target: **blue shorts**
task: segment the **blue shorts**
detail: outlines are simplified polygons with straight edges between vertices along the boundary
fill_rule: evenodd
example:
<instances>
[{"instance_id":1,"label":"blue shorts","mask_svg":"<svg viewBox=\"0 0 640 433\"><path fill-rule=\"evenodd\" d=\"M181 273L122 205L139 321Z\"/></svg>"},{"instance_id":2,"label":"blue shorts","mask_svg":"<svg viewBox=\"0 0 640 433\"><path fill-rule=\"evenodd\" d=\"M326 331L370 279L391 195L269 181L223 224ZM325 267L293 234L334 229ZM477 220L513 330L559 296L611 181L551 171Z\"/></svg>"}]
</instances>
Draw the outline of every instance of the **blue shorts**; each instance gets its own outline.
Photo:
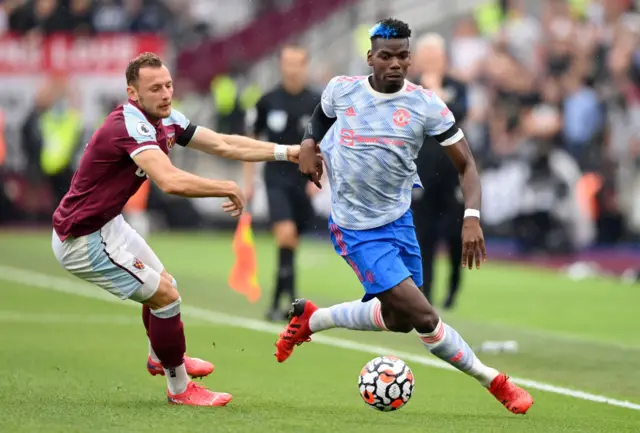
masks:
<instances>
[{"instance_id":1,"label":"blue shorts","mask_svg":"<svg viewBox=\"0 0 640 433\"><path fill-rule=\"evenodd\" d=\"M374 298L380 293L387 291L396 286L410 276L418 287L422 286L423 280L421 253L416 236L412 213L409 209L405 214L395 221L374 229L364 230L352 230L340 228L330 216L329 221L329 227L333 244L336 251L352 268L364 287L366 293L361 301L366 302Z\"/></svg>"}]
</instances>

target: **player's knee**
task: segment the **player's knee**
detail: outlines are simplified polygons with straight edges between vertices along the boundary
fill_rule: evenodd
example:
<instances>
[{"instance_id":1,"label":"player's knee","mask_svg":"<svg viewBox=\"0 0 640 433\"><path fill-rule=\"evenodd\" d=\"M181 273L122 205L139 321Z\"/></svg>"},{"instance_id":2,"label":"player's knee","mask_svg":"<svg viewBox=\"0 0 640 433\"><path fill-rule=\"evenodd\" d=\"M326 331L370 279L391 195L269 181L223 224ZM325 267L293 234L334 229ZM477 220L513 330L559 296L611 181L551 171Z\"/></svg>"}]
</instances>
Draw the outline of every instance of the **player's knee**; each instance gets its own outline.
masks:
<instances>
[{"instance_id":1,"label":"player's knee","mask_svg":"<svg viewBox=\"0 0 640 433\"><path fill-rule=\"evenodd\" d=\"M412 324L410 322L406 321L397 321L390 324L392 325L387 325L387 328L391 331L397 333L407 333L411 332L414 328Z\"/></svg>"},{"instance_id":2,"label":"player's knee","mask_svg":"<svg viewBox=\"0 0 640 433\"><path fill-rule=\"evenodd\" d=\"M439 315L437 314L435 310L431 309L429 311L425 311L415 315L412 320L413 326L419 333L423 333L425 334L433 332L436 328L440 319Z\"/></svg>"},{"instance_id":3,"label":"player's knee","mask_svg":"<svg viewBox=\"0 0 640 433\"><path fill-rule=\"evenodd\" d=\"M160 308L155 309L151 309L151 314L157 317L162 319L166 319L177 316L179 313L180 315L181 299L179 295L174 301Z\"/></svg>"},{"instance_id":4,"label":"player's knee","mask_svg":"<svg viewBox=\"0 0 640 433\"><path fill-rule=\"evenodd\" d=\"M382 311L383 315L383 320L387 329L392 332L399 333L408 333L413 330L413 326L409 320L403 319L401 315L394 314L392 311L383 307Z\"/></svg>"},{"instance_id":5,"label":"player's knee","mask_svg":"<svg viewBox=\"0 0 640 433\"><path fill-rule=\"evenodd\" d=\"M167 307L178 302L179 306L180 295L173 283L165 278L161 278L158 288L155 294L145 302L150 307L152 311Z\"/></svg>"}]
</instances>

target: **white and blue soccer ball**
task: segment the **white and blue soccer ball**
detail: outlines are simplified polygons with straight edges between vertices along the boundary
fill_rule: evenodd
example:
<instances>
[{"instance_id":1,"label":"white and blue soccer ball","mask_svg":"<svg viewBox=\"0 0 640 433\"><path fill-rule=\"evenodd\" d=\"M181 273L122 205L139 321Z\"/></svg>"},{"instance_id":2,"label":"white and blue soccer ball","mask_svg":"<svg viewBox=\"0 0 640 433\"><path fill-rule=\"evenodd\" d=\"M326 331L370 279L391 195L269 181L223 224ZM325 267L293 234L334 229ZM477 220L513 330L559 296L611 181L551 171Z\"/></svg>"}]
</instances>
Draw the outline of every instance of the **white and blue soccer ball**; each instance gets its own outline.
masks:
<instances>
[{"instance_id":1,"label":"white and blue soccer ball","mask_svg":"<svg viewBox=\"0 0 640 433\"><path fill-rule=\"evenodd\" d=\"M412 372L408 365L402 360L392 356L383 356L372 359L361 370L359 378L359 391L364 401L370 406L381 411L394 411L399 409L407 403L412 395L414 387L414 377Z\"/></svg>"}]
</instances>

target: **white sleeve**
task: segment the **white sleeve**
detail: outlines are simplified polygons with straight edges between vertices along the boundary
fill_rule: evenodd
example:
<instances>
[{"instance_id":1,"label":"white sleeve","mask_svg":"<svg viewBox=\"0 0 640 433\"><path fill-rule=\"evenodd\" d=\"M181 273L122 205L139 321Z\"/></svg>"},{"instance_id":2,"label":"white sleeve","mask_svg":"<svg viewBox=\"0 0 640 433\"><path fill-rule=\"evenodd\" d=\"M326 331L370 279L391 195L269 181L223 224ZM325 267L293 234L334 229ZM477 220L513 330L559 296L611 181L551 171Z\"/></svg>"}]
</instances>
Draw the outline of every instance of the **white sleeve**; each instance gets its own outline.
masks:
<instances>
[{"instance_id":1,"label":"white sleeve","mask_svg":"<svg viewBox=\"0 0 640 433\"><path fill-rule=\"evenodd\" d=\"M425 111L426 115L424 129L425 135L434 137L439 141L442 146L447 146L455 143L464 137L463 132L456 125L455 117L444 101L433 92L427 92L427 98Z\"/></svg>"},{"instance_id":2,"label":"white sleeve","mask_svg":"<svg viewBox=\"0 0 640 433\"><path fill-rule=\"evenodd\" d=\"M325 115L330 118L335 118L336 114L334 108L334 93L339 77L333 77L327 85L322 93L321 100L321 106Z\"/></svg>"}]
</instances>

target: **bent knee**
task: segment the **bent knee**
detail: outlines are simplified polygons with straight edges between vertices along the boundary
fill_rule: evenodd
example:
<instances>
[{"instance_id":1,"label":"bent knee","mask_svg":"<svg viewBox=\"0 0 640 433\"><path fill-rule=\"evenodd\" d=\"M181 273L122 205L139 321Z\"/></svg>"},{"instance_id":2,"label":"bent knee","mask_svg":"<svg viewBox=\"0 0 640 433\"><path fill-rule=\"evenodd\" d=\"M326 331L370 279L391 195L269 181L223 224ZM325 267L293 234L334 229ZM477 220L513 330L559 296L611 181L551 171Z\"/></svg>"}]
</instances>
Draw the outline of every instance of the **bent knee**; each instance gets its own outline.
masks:
<instances>
[{"instance_id":1,"label":"bent knee","mask_svg":"<svg viewBox=\"0 0 640 433\"><path fill-rule=\"evenodd\" d=\"M399 333L408 333L413 330L413 326L410 321L405 319L400 315L396 314L392 311L383 307L382 312L385 326L389 331Z\"/></svg>"},{"instance_id":2,"label":"bent knee","mask_svg":"<svg viewBox=\"0 0 640 433\"><path fill-rule=\"evenodd\" d=\"M396 322L389 324L391 325L387 325L387 328L391 331L397 333L407 333L411 332L414 328L412 324L410 322L406 321L398 321L400 322Z\"/></svg>"},{"instance_id":3,"label":"bent knee","mask_svg":"<svg viewBox=\"0 0 640 433\"><path fill-rule=\"evenodd\" d=\"M180 298L180 294L172 282L164 278L161 278L157 291L156 291L153 296L146 300L145 304L149 305L152 311L164 308L177 303L179 306Z\"/></svg>"},{"instance_id":4,"label":"bent knee","mask_svg":"<svg viewBox=\"0 0 640 433\"><path fill-rule=\"evenodd\" d=\"M430 311L416 315L413 320L414 328L420 333L428 334L434 332L440 320L439 315L433 310Z\"/></svg>"},{"instance_id":5,"label":"bent knee","mask_svg":"<svg viewBox=\"0 0 640 433\"><path fill-rule=\"evenodd\" d=\"M166 271L166 269L163 269L160 274L162 278L168 281L176 288L177 288L177 282L173 276Z\"/></svg>"}]
</instances>

